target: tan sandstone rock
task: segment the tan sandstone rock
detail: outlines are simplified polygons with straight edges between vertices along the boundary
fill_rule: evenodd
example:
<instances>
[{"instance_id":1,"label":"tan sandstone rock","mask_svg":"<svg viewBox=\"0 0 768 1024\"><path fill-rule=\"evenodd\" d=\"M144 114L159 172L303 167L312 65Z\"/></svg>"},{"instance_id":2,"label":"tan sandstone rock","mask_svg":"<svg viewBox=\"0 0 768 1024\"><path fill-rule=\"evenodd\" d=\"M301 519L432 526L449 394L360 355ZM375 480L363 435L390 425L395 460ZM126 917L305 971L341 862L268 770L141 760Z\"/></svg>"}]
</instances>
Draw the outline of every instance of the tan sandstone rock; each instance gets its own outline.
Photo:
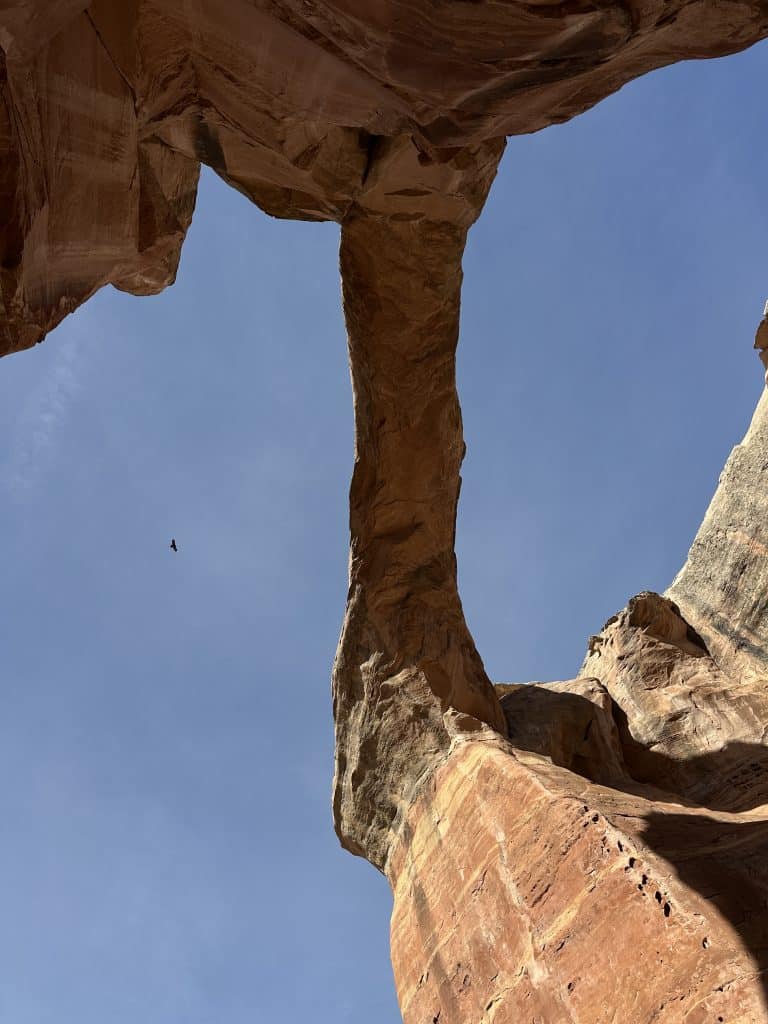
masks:
<instances>
[{"instance_id":1,"label":"tan sandstone rock","mask_svg":"<svg viewBox=\"0 0 768 1024\"><path fill-rule=\"evenodd\" d=\"M393 966L405 1024L424 1021L569 1022L600 1024L611 1022L762 1022L768 1020L768 750L764 740L767 712L764 680L724 672L670 599L644 592L591 639L581 678L564 683L497 686L508 723L508 741L457 739L405 816L387 866L395 897L392 925Z\"/></svg>"}]
</instances>

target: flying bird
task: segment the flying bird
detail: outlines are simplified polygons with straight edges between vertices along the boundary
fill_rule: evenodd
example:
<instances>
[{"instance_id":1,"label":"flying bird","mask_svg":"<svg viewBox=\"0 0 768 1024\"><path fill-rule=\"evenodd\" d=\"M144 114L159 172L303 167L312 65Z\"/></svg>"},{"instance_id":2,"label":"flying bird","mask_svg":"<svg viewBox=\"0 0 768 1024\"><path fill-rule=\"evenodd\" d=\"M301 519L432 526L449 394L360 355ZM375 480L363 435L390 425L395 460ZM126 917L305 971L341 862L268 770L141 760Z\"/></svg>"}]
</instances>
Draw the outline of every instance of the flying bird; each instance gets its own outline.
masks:
<instances>
[{"instance_id":1,"label":"flying bird","mask_svg":"<svg viewBox=\"0 0 768 1024\"><path fill-rule=\"evenodd\" d=\"M172 538L170 545L171 550L175 552L179 551L178 550L175 538Z\"/></svg>"}]
</instances>

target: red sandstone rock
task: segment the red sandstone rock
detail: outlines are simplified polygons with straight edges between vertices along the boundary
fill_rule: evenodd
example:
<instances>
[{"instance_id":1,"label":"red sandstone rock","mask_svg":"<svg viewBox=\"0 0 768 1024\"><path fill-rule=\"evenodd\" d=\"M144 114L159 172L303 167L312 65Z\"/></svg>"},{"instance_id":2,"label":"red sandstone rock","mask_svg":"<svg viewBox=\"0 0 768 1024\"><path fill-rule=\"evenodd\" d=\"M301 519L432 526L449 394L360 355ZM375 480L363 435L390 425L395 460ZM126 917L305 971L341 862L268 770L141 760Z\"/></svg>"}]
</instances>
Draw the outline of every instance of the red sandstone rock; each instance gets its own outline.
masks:
<instances>
[{"instance_id":1,"label":"red sandstone rock","mask_svg":"<svg viewBox=\"0 0 768 1024\"><path fill-rule=\"evenodd\" d=\"M763 400L745 442L734 451L686 564L665 597L641 593L592 640L580 679L564 683L492 688L465 623L456 583L454 528L464 447L455 381L462 256L467 230L482 210L507 134L534 131L577 114L640 74L675 61L730 53L768 35L768 10L756 0L618 0L520 3L500 0L92 0L8 0L0 10L0 355L30 346L107 282L141 295L171 284L192 212L201 161L276 217L337 220L342 224L341 263L355 405L356 451L351 497L350 593L333 679L337 742L333 816L342 842L387 873L395 894L391 944L399 997L407 1023L752 1024L768 1020L763 982L768 964L768 805L766 649L768 407ZM764 323L755 344L764 356L768 341Z\"/></svg>"},{"instance_id":2,"label":"red sandstone rock","mask_svg":"<svg viewBox=\"0 0 768 1024\"><path fill-rule=\"evenodd\" d=\"M425 196L439 194L450 208L450 174L442 173L446 161L468 167L465 148L569 119L639 75L677 60L722 55L747 46L768 34L768 14L757 0L645 0L524 4L466 0L226 0L92 0L9 0L0 7L0 354L36 343L69 312L107 282L142 295L171 283L192 211L199 163L204 162L265 210L277 216L342 220L356 204L389 212L433 217ZM392 139L406 160L392 159Z\"/></svg>"}]
</instances>

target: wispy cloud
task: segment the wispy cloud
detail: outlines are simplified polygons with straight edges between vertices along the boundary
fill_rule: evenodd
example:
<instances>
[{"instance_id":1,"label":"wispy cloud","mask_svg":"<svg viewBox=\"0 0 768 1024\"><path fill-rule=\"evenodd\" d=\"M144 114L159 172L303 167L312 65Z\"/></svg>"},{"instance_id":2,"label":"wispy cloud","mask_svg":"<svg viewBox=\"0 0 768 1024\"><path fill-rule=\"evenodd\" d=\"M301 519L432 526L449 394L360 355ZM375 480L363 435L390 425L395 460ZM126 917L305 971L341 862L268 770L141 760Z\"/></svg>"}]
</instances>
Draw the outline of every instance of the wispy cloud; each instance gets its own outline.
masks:
<instances>
[{"instance_id":1,"label":"wispy cloud","mask_svg":"<svg viewBox=\"0 0 768 1024\"><path fill-rule=\"evenodd\" d=\"M7 493L16 500L23 500L32 494L55 460L59 434L64 426L81 387L82 339L78 331L70 331L68 335L52 341L47 365L38 383L32 387L26 400L21 405L20 413L14 426L2 473L2 484Z\"/></svg>"}]
</instances>

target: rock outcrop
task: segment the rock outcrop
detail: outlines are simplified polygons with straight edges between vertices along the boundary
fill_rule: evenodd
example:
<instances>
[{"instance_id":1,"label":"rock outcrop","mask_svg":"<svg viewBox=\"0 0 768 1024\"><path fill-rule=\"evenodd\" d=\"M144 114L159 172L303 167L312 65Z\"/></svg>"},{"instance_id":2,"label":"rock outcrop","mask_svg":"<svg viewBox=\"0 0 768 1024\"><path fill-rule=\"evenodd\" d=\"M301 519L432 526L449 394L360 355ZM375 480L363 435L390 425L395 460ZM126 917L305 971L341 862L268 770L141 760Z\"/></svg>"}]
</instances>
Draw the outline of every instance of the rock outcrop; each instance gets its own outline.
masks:
<instances>
[{"instance_id":1,"label":"rock outcrop","mask_svg":"<svg viewBox=\"0 0 768 1024\"><path fill-rule=\"evenodd\" d=\"M768 35L768 12L759 0L613 0L531 4L469 0L226 0L7 0L0 9L0 353L30 346L107 282L139 295L171 284L194 204L198 168L201 161L275 217L343 220L359 202L391 215L422 216L430 198L448 201L440 216L452 220L448 163L469 170L465 147L537 130L578 114L638 75L678 60L718 56L743 48Z\"/></svg>"},{"instance_id":2,"label":"rock outcrop","mask_svg":"<svg viewBox=\"0 0 768 1024\"><path fill-rule=\"evenodd\" d=\"M766 496L768 492L768 392L764 392L743 442L734 449L722 473L718 488L684 566L670 588L669 594L680 607L687 620L693 624L724 669L736 678L759 683L768 673L768 522L766 516ZM768 321L764 320L760 328L768 328Z\"/></svg>"},{"instance_id":3,"label":"rock outcrop","mask_svg":"<svg viewBox=\"0 0 768 1024\"><path fill-rule=\"evenodd\" d=\"M335 824L344 845L384 869L395 826L419 787L445 753L455 732L504 730L503 715L464 620L456 582L455 525L464 443L455 379L462 255L467 228L484 195L470 196L460 221L401 218L360 210L342 225L341 262L355 409L355 463L350 497L351 517L350 591L333 679L336 737ZM479 159L486 161L486 183L490 185L501 146L483 147L472 163L471 182L477 181ZM458 174L451 193L456 205L464 190Z\"/></svg>"},{"instance_id":4,"label":"rock outcrop","mask_svg":"<svg viewBox=\"0 0 768 1024\"><path fill-rule=\"evenodd\" d=\"M768 1021L764 982L768 965L768 817L765 473L768 465L768 406L763 398L745 441L734 451L685 566L666 595L640 594L592 639L577 681L492 687L465 623L456 582L454 531L464 445L455 382L462 258L467 231L480 214L508 134L532 132L576 115L638 75L678 60L725 55L768 36L768 8L757 0L575 0L526 4L491 0L227 0L10 0L0 11L0 355L31 346L107 282L139 295L171 284L194 207L198 168L203 162L273 216L340 222L341 268L355 406L356 452L351 494L350 592L333 677L337 746L333 817L342 843L386 872L393 890L392 954L403 1017L410 1024L520 1021L641 1024ZM768 359L768 321L762 322L755 345Z\"/></svg>"},{"instance_id":5,"label":"rock outcrop","mask_svg":"<svg viewBox=\"0 0 768 1024\"><path fill-rule=\"evenodd\" d=\"M394 972L405 1022L462 1021L609 1024L620 1021L701 1024L713 1022L760 1022L767 1019L761 973L766 966L766 851L768 821L694 809L663 793L599 786L553 764L549 757L476 743L460 743L414 803L391 859L395 903L391 938Z\"/></svg>"},{"instance_id":6,"label":"rock outcrop","mask_svg":"<svg viewBox=\"0 0 768 1024\"><path fill-rule=\"evenodd\" d=\"M670 599L644 592L591 639L581 678L564 683L497 686L508 725L508 739L456 737L449 753L417 795L401 825L387 866L395 897L392 925L393 964L404 1021L552 1022L700 1024L768 1021L768 749L764 740L767 717L765 682L723 669ZM728 577L729 558L719 562Z\"/></svg>"}]
</instances>

